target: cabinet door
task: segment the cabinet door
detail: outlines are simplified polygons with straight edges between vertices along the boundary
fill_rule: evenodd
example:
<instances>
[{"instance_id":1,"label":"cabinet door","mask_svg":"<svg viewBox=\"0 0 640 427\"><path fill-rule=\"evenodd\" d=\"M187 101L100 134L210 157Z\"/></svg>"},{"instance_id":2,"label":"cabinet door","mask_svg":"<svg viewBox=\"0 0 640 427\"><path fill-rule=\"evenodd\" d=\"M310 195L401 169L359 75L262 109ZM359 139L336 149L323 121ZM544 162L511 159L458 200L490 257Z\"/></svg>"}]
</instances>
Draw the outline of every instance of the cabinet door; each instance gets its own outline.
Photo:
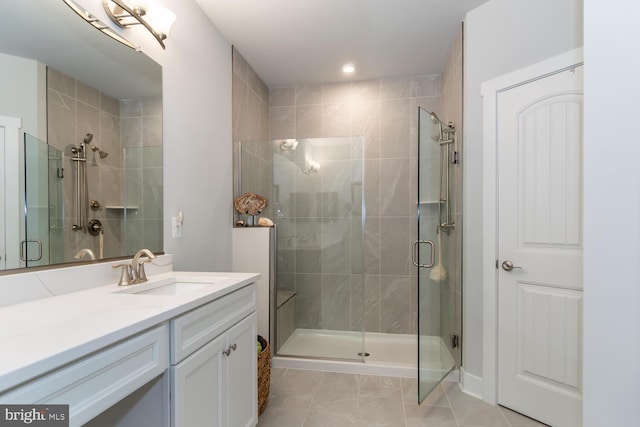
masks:
<instances>
[{"instance_id":1,"label":"cabinet door","mask_svg":"<svg viewBox=\"0 0 640 427\"><path fill-rule=\"evenodd\" d=\"M255 426L257 422L257 383L256 314L254 313L228 330L227 337L227 347L233 349L228 356L224 356L227 367L227 425L231 427L244 427Z\"/></svg>"},{"instance_id":2,"label":"cabinet door","mask_svg":"<svg viewBox=\"0 0 640 427\"><path fill-rule=\"evenodd\" d=\"M223 420L225 419L223 401L225 397L223 392L226 378L222 351L226 348L226 335L223 335L212 341L171 369L172 377L172 385L171 389L173 402L172 427L199 427L224 426Z\"/></svg>"}]
</instances>

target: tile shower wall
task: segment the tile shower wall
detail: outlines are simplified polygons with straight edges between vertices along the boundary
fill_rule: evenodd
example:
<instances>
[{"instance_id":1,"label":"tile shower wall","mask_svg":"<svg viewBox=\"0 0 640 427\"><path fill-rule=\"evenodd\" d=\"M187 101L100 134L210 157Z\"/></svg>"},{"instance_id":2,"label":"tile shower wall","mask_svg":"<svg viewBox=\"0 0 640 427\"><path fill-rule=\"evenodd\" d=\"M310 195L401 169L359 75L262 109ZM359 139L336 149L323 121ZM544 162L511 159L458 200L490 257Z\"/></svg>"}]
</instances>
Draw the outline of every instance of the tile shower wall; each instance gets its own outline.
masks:
<instances>
[{"instance_id":1,"label":"tile shower wall","mask_svg":"<svg viewBox=\"0 0 640 427\"><path fill-rule=\"evenodd\" d=\"M233 47L232 52L233 75L232 84L233 132L234 187L234 197L240 196L240 167L243 172L244 179L242 184L244 192L250 191L267 197L271 193L273 180L271 147L267 144L260 144L256 142L269 140L268 122L269 110L269 90L259 77L238 51ZM239 165L238 154L241 140L243 151L242 160L243 164ZM271 208L267 208L264 216L269 216ZM240 220L240 216L236 214L235 218Z\"/></svg>"},{"instance_id":2,"label":"tile shower wall","mask_svg":"<svg viewBox=\"0 0 640 427\"><path fill-rule=\"evenodd\" d=\"M462 328L462 216L462 165L463 157L459 163L452 168L453 173L451 182L452 192L455 196L453 207L455 229L443 239L443 249L444 265L448 266L449 272L449 278L442 284L440 293L442 310L440 314L441 336L449 348L458 366L461 366L461 347L451 348L449 337L454 334L460 335ZM458 34L450 51L442 75L442 120L446 122L452 122L456 124L458 140L458 152L462 153L462 108L463 34L462 29Z\"/></svg>"},{"instance_id":3,"label":"tile shower wall","mask_svg":"<svg viewBox=\"0 0 640 427\"><path fill-rule=\"evenodd\" d=\"M126 252L123 236L123 223L126 212L122 209L107 209L106 206L123 206L123 147L138 146L162 146L162 114L160 98L119 101L49 67L47 77L48 143L62 152L62 163L65 171L63 180L64 206L64 218L51 223L62 225L50 231L55 235L64 240L64 252L54 252L52 262L72 261L76 251L80 248L88 248L98 255L99 239L86 233L75 232L70 229L75 220L73 208L75 193L75 164L71 160L71 148L80 144L86 133L93 133L92 143L110 155L102 159L93 151L87 152L87 177L90 200L98 200L103 207L99 212L90 211L89 217L99 219L104 227L104 257L119 256ZM154 172L147 174L147 182L153 181L145 202L137 202L148 208L151 227L147 234L152 235L159 245L147 245L154 250L162 250L162 223L161 219L162 195L161 168L154 168ZM152 163L157 164L157 152Z\"/></svg>"},{"instance_id":4,"label":"tile shower wall","mask_svg":"<svg viewBox=\"0 0 640 427\"><path fill-rule=\"evenodd\" d=\"M417 333L417 308L416 271L411 262L411 246L416 234L417 154L417 106L440 113L441 80L439 75L430 75L334 84L309 85L273 88L269 91L269 139L347 136L364 135L364 189L366 201L366 218L364 234L364 327L366 331L392 333ZM296 282L298 295L297 305L307 293L311 301L316 301L318 312L329 312L331 300L325 297L318 284ZM363 306L356 289L352 287L350 303L354 312ZM307 314L300 311L298 323L307 327ZM355 330L361 328L357 321L352 321L350 327Z\"/></svg>"},{"instance_id":5,"label":"tile shower wall","mask_svg":"<svg viewBox=\"0 0 640 427\"><path fill-rule=\"evenodd\" d=\"M147 248L155 252L163 250L163 213L162 124L162 97L152 97L150 98L120 100L122 159L121 179L122 191L118 194L112 194L107 201L116 203L124 209L107 209L107 217L123 220L123 251L127 254L133 254L141 248Z\"/></svg>"}]
</instances>

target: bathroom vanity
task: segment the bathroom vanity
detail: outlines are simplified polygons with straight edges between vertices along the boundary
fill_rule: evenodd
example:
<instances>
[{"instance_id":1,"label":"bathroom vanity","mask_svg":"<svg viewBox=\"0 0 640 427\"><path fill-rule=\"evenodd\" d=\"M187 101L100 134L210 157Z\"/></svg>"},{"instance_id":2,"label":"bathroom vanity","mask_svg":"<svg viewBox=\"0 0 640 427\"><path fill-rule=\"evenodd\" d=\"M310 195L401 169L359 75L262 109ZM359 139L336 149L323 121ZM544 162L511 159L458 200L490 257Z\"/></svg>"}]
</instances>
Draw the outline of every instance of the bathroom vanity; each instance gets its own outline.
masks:
<instances>
[{"instance_id":1,"label":"bathroom vanity","mask_svg":"<svg viewBox=\"0 0 640 427\"><path fill-rule=\"evenodd\" d=\"M244 273L169 272L148 277L149 282L124 287L111 284L0 308L0 404L70 404L70 426L84 425L193 427L216 425L254 426L257 422L256 295L255 282L260 275Z\"/></svg>"}]
</instances>

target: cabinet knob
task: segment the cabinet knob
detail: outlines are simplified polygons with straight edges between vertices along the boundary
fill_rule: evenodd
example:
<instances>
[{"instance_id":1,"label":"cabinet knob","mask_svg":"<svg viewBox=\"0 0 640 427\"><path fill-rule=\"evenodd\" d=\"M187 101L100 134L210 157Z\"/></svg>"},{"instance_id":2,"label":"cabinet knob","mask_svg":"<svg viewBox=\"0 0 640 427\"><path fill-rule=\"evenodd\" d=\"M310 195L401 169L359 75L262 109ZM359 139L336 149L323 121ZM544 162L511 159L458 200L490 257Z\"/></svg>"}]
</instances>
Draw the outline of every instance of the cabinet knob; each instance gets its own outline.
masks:
<instances>
[{"instance_id":1,"label":"cabinet knob","mask_svg":"<svg viewBox=\"0 0 640 427\"><path fill-rule=\"evenodd\" d=\"M231 350L235 351L237 347L236 343L235 343L231 345L230 348Z\"/></svg>"},{"instance_id":2,"label":"cabinet knob","mask_svg":"<svg viewBox=\"0 0 640 427\"><path fill-rule=\"evenodd\" d=\"M231 352L231 347L227 348L227 349L222 351L222 352L225 356L229 356Z\"/></svg>"}]
</instances>

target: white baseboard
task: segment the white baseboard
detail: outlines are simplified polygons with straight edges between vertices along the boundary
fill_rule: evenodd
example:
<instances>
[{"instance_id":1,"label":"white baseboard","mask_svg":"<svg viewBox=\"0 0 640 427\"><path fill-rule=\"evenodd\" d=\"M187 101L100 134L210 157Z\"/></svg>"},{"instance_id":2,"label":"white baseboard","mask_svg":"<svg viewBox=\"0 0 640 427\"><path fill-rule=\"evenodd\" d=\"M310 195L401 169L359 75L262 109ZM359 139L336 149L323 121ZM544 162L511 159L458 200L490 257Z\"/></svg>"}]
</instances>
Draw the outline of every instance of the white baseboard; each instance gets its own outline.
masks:
<instances>
[{"instance_id":1,"label":"white baseboard","mask_svg":"<svg viewBox=\"0 0 640 427\"><path fill-rule=\"evenodd\" d=\"M461 380L460 384L463 392L479 399L483 399L483 378L474 375L464 371L464 368L460 368L461 376Z\"/></svg>"}]
</instances>

